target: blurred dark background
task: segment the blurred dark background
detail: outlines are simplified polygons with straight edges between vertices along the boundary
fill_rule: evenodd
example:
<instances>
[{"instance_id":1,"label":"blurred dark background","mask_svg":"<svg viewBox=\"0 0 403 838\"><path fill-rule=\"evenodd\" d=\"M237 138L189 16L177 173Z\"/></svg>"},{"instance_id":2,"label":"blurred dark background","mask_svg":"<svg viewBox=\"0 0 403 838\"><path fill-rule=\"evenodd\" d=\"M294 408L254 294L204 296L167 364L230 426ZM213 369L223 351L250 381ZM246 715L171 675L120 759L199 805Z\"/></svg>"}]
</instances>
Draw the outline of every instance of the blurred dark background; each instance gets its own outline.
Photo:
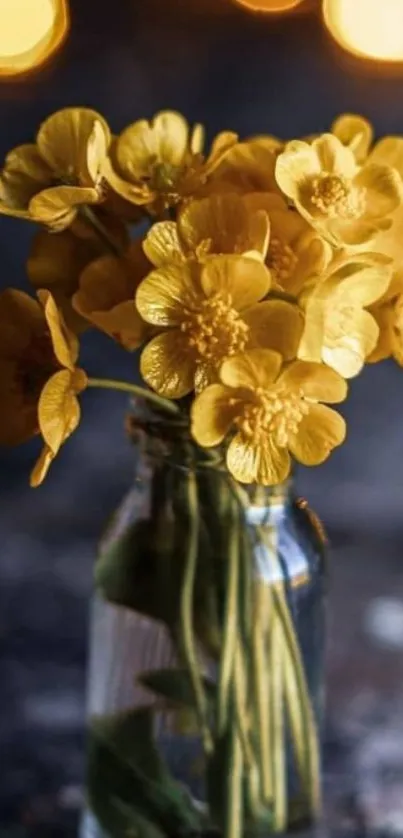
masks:
<instances>
[{"instance_id":1,"label":"blurred dark background","mask_svg":"<svg viewBox=\"0 0 403 838\"><path fill-rule=\"evenodd\" d=\"M349 61L331 42L319 19L312 15L254 16L222 0L71 0L72 26L65 48L45 69L19 83L0 83L0 158L13 146L32 140L38 124L54 110L69 105L86 105L102 111L116 133L133 120L166 108L180 109L190 121L204 121L210 136L222 129L237 130L241 136L266 132L287 138L326 130L340 111L359 111L373 121L377 134L403 133L403 72L382 73L376 62ZM0 838L73 838L82 792L84 764L84 701L87 629L93 559L100 530L129 486L133 470L131 452L122 427L126 403L123 396L89 392L82 398L84 418L80 430L66 445L42 488L29 490L28 473L39 448L37 442L0 454ZM327 526L332 541L330 631L328 663L328 715L325 757L328 821L332 834L403 834L403 370L388 362L367 369L352 385L345 411L349 427L348 441L322 468L298 473L298 490L309 500ZM25 288L24 264L33 230L29 224L0 217L0 283ZM91 374L132 376L133 360L101 335L90 335L83 340L82 364Z\"/></svg>"}]
</instances>

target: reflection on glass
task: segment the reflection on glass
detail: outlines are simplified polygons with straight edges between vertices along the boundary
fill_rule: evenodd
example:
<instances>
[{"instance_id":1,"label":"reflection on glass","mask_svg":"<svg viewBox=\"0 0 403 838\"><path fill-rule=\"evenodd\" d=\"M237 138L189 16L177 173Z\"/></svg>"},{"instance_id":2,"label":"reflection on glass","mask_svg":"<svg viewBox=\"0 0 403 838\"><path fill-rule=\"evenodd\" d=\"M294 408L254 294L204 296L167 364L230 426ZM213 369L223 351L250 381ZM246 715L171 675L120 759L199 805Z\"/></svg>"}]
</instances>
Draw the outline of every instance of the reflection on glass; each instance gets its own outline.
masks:
<instances>
[{"instance_id":1,"label":"reflection on glass","mask_svg":"<svg viewBox=\"0 0 403 838\"><path fill-rule=\"evenodd\" d=\"M403 61L403 0L323 0L323 14L326 25L334 38L343 48L357 55L384 61Z\"/></svg>"},{"instance_id":2,"label":"reflection on glass","mask_svg":"<svg viewBox=\"0 0 403 838\"><path fill-rule=\"evenodd\" d=\"M0 0L0 76L16 76L29 72L44 62L61 44L68 30L68 17L67 0Z\"/></svg>"}]
</instances>

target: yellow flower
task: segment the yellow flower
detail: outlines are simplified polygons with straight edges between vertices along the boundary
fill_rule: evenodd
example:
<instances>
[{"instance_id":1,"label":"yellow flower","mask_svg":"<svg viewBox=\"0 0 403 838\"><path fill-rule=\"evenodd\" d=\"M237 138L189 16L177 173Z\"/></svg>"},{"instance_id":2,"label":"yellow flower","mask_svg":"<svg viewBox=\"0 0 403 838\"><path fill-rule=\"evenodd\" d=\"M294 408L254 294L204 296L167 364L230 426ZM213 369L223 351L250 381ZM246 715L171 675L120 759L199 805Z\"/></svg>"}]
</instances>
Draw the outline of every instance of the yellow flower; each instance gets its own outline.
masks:
<instances>
[{"instance_id":1,"label":"yellow flower","mask_svg":"<svg viewBox=\"0 0 403 838\"><path fill-rule=\"evenodd\" d=\"M376 321L379 331L378 341L373 351L367 359L371 364L392 356L400 366L403 366L403 275L401 271L394 274L387 290L383 296L370 310Z\"/></svg>"},{"instance_id":2,"label":"yellow flower","mask_svg":"<svg viewBox=\"0 0 403 838\"><path fill-rule=\"evenodd\" d=\"M201 125L196 125L191 133L188 123L181 114L169 111L159 112L151 121L140 120L128 126L116 140L111 158L104 171L106 179L115 191L127 200L135 204L146 205L153 211L160 212L165 208L178 204L182 199L197 195L200 189L208 180L226 153L237 142L237 136L229 132L220 133L214 141L207 159L203 156L204 131Z\"/></svg>"},{"instance_id":3,"label":"yellow flower","mask_svg":"<svg viewBox=\"0 0 403 838\"><path fill-rule=\"evenodd\" d=\"M301 313L297 307L281 301L261 301L270 289L270 273L260 261L240 256L218 256L207 261L204 265L194 262L177 265L172 263L154 271L140 284L136 297L137 307L144 320L164 331L152 339L143 351L140 364L141 373L146 382L160 394L168 398L180 398L195 389L199 391L217 377L217 370L225 358L252 346L268 346L282 352L288 358L295 357L302 329Z\"/></svg>"},{"instance_id":4,"label":"yellow flower","mask_svg":"<svg viewBox=\"0 0 403 838\"><path fill-rule=\"evenodd\" d=\"M237 481L244 483L255 483L269 485L280 483L289 475L291 463L290 453L302 464L310 466L322 463L334 448L342 443L345 437L345 422L337 412L318 402L338 403L346 397L347 387L345 382L337 373L321 364L298 361L291 363L281 371L282 359L278 353L268 350L255 349L226 360L220 370L221 383L211 385L196 397L191 410L192 434L198 444L205 447L219 446L230 431L234 432L227 448L226 459L228 469Z\"/></svg>"},{"instance_id":5,"label":"yellow flower","mask_svg":"<svg viewBox=\"0 0 403 838\"><path fill-rule=\"evenodd\" d=\"M312 229L308 223L296 210L289 208L282 197L278 193L251 193L245 196L244 200L250 211L265 210L269 217L270 225L269 247L266 262L271 272L273 283L273 288L284 291L297 297L307 281L311 281L313 276L321 274L330 260L332 253L332 248Z\"/></svg>"},{"instance_id":6,"label":"yellow flower","mask_svg":"<svg viewBox=\"0 0 403 838\"><path fill-rule=\"evenodd\" d=\"M371 123L361 115L345 113L337 117L333 122L331 128L331 133L335 135L343 145L351 149L358 164L362 164L368 157L369 151L372 144L374 132Z\"/></svg>"},{"instance_id":7,"label":"yellow flower","mask_svg":"<svg viewBox=\"0 0 403 838\"><path fill-rule=\"evenodd\" d=\"M131 244L122 256L104 255L90 263L83 271L79 280L79 287L72 299L74 309L83 317L120 343L129 351L136 349L144 340L150 330L137 311L134 299L135 293L141 280L149 273L150 265L143 252L141 240Z\"/></svg>"},{"instance_id":8,"label":"yellow flower","mask_svg":"<svg viewBox=\"0 0 403 838\"><path fill-rule=\"evenodd\" d=\"M345 259L336 260L330 265L326 274L309 289L308 287L300 300L305 312L305 326L298 352L298 358L317 362L322 361L347 378L357 375L363 367L365 360L375 348L378 338L379 330L375 319L366 309L383 295L390 282L391 268L389 262L377 254L364 254Z\"/></svg>"},{"instance_id":9,"label":"yellow flower","mask_svg":"<svg viewBox=\"0 0 403 838\"><path fill-rule=\"evenodd\" d=\"M96 204L103 200L102 181L102 172L110 140L109 128L103 118L95 111L84 108L66 108L55 113L42 124L37 135L35 144L28 144L17 147L7 155L0 179L0 213L30 219L44 224L56 231L63 230L73 222L81 205Z\"/></svg>"},{"instance_id":10,"label":"yellow flower","mask_svg":"<svg viewBox=\"0 0 403 838\"><path fill-rule=\"evenodd\" d=\"M293 200L297 209L322 236L335 246L356 246L373 239L377 231L388 228L392 222L389 217L401 203L402 185L398 172L393 168L370 161L359 169L356 163L353 151L345 146L333 135L325 134L310 144L296 140L288 144L278 158L276 166L276 179L284 194Z\"/></svg>"},{"instance_id":11,"label":"yellow flower","mask_svg":"<svg viewBox=\"0 0 403 838\"><path fill-rule=\"evenodd\" d=\"M74 229L65 230L56 236L45 230L40 230L34 237L27 263L27 271L30 282L37 289L46 289L51 292L58 307L61 311L68 328L78 333L89 326L88 320L86 320L73 309L71 301L74 293L78 290L80 276L86 266L105 252L105 246L97 236L88 236L84 237L76 235L77 229L75 224ZM129 241L127 232L124 226L118 222L104 221L105 226L111 239L119 247L127 246Z\"/></svg>"},{"instance_id":12,"label":"yellow flower","mask_svg":"<svg viewBox=\"0 0 403 838\"><path fill-rule=\"evenodd\" d=\"M38 291L38 302L19 290L9 289L0 294L0 400L2 406L0 424L0 443L8 445L18 444L41 432L45 445L31 476L31 485L36 486L42 482L52 461L65 441L76 428L80 419L80 409L76 395L85 388L87 379L84 371L75 366L78 355L78 343L76 337L65 327L51 294L46 291Z\"/></svg>"},{"instance_id":13,"label":"yellow flower","mask_svg":"<svg viewBox=\"0 0 403 838\"><path fill-rule=\"evenodd\" d=\"M143 245L145 253L153 264L158 267L173 261L180 262L190 257L197 258L201 261L207 256L225 254L240 254L262 259L266 256L269 238L269 218L264 210L250 210L245 198L236 194L212 195L200 200L189 201L179 212L177 222L167 221L154 224L148 232Z\"/></svg>"},{"instance_id":14,"label":"yellow flower","mask_svg":"<svg viewBox=\"0 0 403 838\"><path fill-rule=\"evenodd\" d=\"M279 192L275 177L275 167L277 158L284 147L284 143L274 137L266 136L257 136L235 144L228 152L216 168L214 178L207 188L210 192L216 192L235 191L244 194L251 192Z\"/></svg>"}]
</instances>

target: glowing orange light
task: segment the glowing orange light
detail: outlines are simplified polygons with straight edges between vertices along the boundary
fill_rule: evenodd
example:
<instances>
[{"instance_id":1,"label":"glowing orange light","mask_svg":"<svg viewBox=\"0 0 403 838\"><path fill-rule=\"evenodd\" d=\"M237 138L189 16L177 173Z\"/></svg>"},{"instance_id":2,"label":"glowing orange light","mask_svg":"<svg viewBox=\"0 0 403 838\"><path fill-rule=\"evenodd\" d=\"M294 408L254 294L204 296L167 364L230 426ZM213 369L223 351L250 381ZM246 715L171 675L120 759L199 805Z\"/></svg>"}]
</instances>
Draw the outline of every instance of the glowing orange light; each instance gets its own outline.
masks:
<instances>
[{"instance_id":1,"label":"glowing orange light","mask_svg":"<svg viewBox=\"0 0 403 838\"><path fill-rule=\"evenodd\" d=\"M234 0L237 4L256 12L269 13L276 13L289 11L298 6L304 0Z\"/></svg>"},{"instance_id":2,"label":"glowing orange light","mask_svg":"<svg viewBox=\"0 0 403 838\"><path fill-rule=\"evenodd\" d=\"M325 23L335 40L346 50L362 57L368 57L383 61L403 61L403 0L323 0L323 14Z\"/></svg>"},{"instance_id":3,"label":"glowing orange light","mask_svg":"<svg viewBox=\"0 0 403 838\"><path fill-rule=\"evenodd\" d=\"M0 76L15 76L28 72L41 64L59 47L67 32L69 23L67 4L67 0L0 0Z\"/></svg>"}]
</instances>

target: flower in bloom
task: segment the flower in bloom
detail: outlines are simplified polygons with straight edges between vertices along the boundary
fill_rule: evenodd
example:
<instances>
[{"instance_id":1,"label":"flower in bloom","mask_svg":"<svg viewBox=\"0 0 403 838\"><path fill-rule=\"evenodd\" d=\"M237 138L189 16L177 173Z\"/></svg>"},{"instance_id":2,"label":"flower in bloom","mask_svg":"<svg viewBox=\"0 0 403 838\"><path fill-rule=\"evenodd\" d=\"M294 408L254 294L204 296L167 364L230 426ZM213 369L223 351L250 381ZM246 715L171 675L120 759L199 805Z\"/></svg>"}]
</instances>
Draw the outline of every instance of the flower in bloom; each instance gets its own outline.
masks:
<instances>
[{"instance_id":1,"label":"flower in bloom","mask_svg":"<svg viewBox=\"0 0 403 838\"><path fill-rule=\"evenodd\" d=\"M62 231L56 236L46 230L39 230L33 240L27 263L27 271L28 277L35 289L46 289L50 291L58 307L61 311L66 324L72 331L78 333L89 327L89 322L76 312L72 305L72 297L78 289L80 276L86 266L105 252L105 245L98 237L88 235L84 237L76 234L76 224L74 230L70 229ZM128 245L129 241L128 235L124 226L118 222L112 223L103 223L116 247L124 247Z\"/></svg>"},{"instance_id":2,"label":"flower in bloom","mask_svg":"<svg viewBox=\"0 0 403 838\"><path fill-rule=\"evenodd\" d=\"M271 193L256 192L245 195L244 200L250 211L265 210L270 220L270 236L266 262L271 272L274 290L284 291L297 297L307 281L311 281L313 276L321 274L330 260L332 253L332 248L308 223L296 210L288 207L284 200L279 194Z\"/></svg>"},{"instance_id":3,"label":"flower in bloom","mask_svg":"<svg viewBox=\"0 0 403 838\"><path fill-rule=\"evenodd\" d=\"M392 356L400 366L403 366L403 271L394 274L387 290L380 300L371 307L370 311L376 321L379 331L378 341L373 351L367 359L371 364Z\"/></svg>"},{"instance_id":4,"label":"flower in bloom","mask_svg":"<svg viewBox=\"0 0 403 838\"><path fill-rule=\"evenodd\" d=\"M80 419L80 408L76 395L86 387L87 379L84 371L76 367L78 352L78 339L66 328L49 291L38 291L39 302L23 292L8 288L0 296L0 398L2 407L0 423L0 443L10 445L19 444L40 432L44 440L44 447L31 475L31 485L36 486L42 482L52 461L65 441L76 428Z\"/></svg>"},{"instance_id":5,"label":"flower in bloom","mask_svg":"<svg viewBox=\"0 0 403 838\"><path fill-rule=\"evenodd\" d=\"M326 134L309 144L301 141L292 141L279 156L276 165L276 179L284 194L292 199L297 209L322 236L335 246L357 246L373 239L377 232L390 226L392 222L390 217L401 203L402 187L401 179L396 169L377 162L369 162L358 168L352 149L344 146L334 135Z\"/></svg>"},{"instance_id":6,"label":"flower in bloom","mask_svg":"<svg viewBox=\"0 0 403 838\"><path fill-rule=\"evenodd\" d=\"M223 158L216 169L214 178L211 183L207 185L207 191L214 192L237 192L243 194L254 192L279 192L275 177L275 167L277 158L285 144L275 137L261 135L245 140L234 145Z\"/></svg>"},{"instance_id":7,"label":"flower in bloom","mask_svg":"<svg viewBox=\"0 0 403 838\"><path fill-rule=\"evenodd\" d=\"M163 331L151 340L143 350L140 367L143 378L158 393L168 398L180 398L195 389L199 391L217 377L219 367L225 358L255 345L275 348L288 358L295 356L302 329L302 315L297 306L278 300L260 302L266 295L270 287L270 273L261 261L241 256L217 256L202 264L190 261L184 264L172 263L150 273L139 286L136 296L137 309L144 320Z\"/></svg>"},{"instance_id":8,"label":"flower in bloom","mask_svg":"<svg viewBox=\"0 0 403 838\"><path fill-rule=\"evenodd\" d=\"M237 142L237 136L229 131L217 135L207 159L203 154L204 132L201 125L196 125L191 132L187 122L181 114L171 111L164 111L159 113L150 121L142 119L128 126L119 136L113 146L110 163L105 170L105 176L112 188L125 199L135 204L148 205L151 210L157 213L177 204L184 198L188 198L198 193L207 182L226 153Z\"/></svg>"},{"instance_id":9,"label":"flower in bloom","mask_svg":"<svg viewBox=\"0 0 403 838\"><path fill-rule=\"evenodd\" d=\"M212 384L196 397L191 410L191 430L196 442L203 447L219 446L231 434L226 456L227 467L235 479L243 483L270 485L282 482L289 475L291 464L290 452L301 464L312 466L322 463L334 448L342 443L345 437L345 421L337 412L320 402L336 403L345 400L347 389L346 382L334 371L318 363L295 361L283 368L281 355L270 350L254 349L225 360L220 371L220 383Z\"/></svg>"},{"instance_id":10,"label":"flower in bloom","mask_svg":"<svg viewBox=\"0 0 403 838\"><path fill-rule=\"evenodd\" d=\"M356 376L363 367L365 360L375 348L378 339L379 329L374 316L365 309L382 297L390 282L391 272L389 261L378 254L364 254L333 261L325 275L304 292L300 300L305 312L305 325L298 351L298 357L310 361L322 361L346 378Z\"/></svg>"},{"instance_id":11,"label":"flower in bloom","mask_svg":"<svg viewBox=\"0 0 403 838\"><path fill-rule=\"evenodd\" d=\"M104 255L88 264L80 275L79 286L72 299L74 309L83 317L113 338L130 351L136 349L144 340L150 329L138 313L134 299L135 293L140 282L149 272L151 266L142 250L141 241L132 243L121 256Z\"/></svg>"},{"instance_id":12,"label":"flower in bloom","mask_svg":"<svg viewBox=\"0 0 403 838\"><path fill-rule=\"evenodd\" d=\"M110 140L110 131L104 119L95 111L84 108L66 108L55 113L41 125L34 144L21 145L8 153L0 179L0 213L26 218L42 223L57 231L67 228L75 219L80 206L96 204L103 200L102 173Z\"/></svg>"},{"instance_id":13,"label":"flower in bloom","mask_svg":"<svg viewBox=\"0 0 403 838\"><path fill-rule=\"evenodd\" d=\"M264 209L251 210L245 198L236 194L215 195L199 200L190 201L179 211L177 221L163 221L153 225L144 240L143 248L150 261L158 267L173 261L180 262L192 257L201 260L211 255L234 254L248 255L259 259L265 259L269 240L269 219Z\"/></svg>"}]
</instances>

